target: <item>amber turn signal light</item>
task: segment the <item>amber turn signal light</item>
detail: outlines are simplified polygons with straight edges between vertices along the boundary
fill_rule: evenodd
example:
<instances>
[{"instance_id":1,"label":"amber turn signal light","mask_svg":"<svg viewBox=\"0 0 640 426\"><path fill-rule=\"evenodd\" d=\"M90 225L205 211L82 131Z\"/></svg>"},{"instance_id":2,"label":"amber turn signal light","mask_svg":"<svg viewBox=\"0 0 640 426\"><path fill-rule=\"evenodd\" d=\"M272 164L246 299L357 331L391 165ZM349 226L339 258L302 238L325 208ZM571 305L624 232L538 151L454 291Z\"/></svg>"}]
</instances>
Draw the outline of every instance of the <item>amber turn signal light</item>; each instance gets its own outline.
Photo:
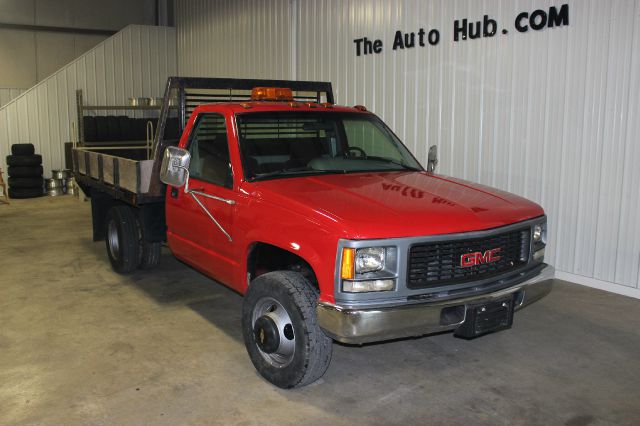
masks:
<instances>
[{"instance_id":1,"label":"amber turn signal light","mask_svg":"<svg viewBox=\"0 0 640 426\"><path fill-rule=\"evenodd\" d=\"M355 249L351 248L344 248L342 253L341 274L341 279L354 279L354 269Z\"/></svg>"}]
</instances>

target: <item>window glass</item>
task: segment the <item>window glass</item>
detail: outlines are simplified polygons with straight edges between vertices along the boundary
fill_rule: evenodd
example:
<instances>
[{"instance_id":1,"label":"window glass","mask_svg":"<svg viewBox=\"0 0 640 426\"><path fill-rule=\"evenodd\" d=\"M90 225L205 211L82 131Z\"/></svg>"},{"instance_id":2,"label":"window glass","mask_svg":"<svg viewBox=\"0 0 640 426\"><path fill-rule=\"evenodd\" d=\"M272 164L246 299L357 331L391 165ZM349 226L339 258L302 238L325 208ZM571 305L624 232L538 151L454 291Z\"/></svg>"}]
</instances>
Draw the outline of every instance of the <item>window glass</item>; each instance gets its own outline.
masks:
<instances>
[{"instance_id":1,"label":"window glass","mask_svg":"<svg viewBox=\"0 0 640 426\"><path fill-rule=\"evenodd\" d=\"M308 112L282 111L280 112L254 112L240 114L236 117L240 139L240 146L246 178L250 180L276 177L297 176L305 174L343 173L372 171L423 170L409 152L378 118L368 114L323 112Z\"/></svg>"},{"instance_id":2,"label":"window glass","mask_svg":"<svg viewBox=\"0 0 640 426\"><path fill-rule=\"evenodd\" d=\"M377 123L368 120L350 119L344 119L343 123L349 146L360 148L369 156L388 158L401 162L403 158L403 154L399 151L398 146L380 127Z\"/></svg>"},{"instance_id":3,"label":"window glass","mask_svg":"<svg viewBox=\"0 0 640 426\"><path fill-rule=\"evenodd\" d=\"M227 140L227 135L224 117L222 115L211 113L205 113L198 116L196 125L190 137L189 150L191 157L189 169L190 177L230 188L232 187L232 170L231 166Z\"/></svg>"},{"instance_id":4,"label":"window glass","mask_svg":"<svg viewBox=\"0 0 640 426\"><path fill-rule=\"evenodd\" d=\"M239 126L242 142L242 148L251 174L258 172L268 172L285 168L293 168L306 167L309 161L316 157L327 155L336 155L340 149L337 144L337 124L335 120L326 120L322 117L304 115L282 114L258 114L239 117Z\"/></svg>"}]
</instances>

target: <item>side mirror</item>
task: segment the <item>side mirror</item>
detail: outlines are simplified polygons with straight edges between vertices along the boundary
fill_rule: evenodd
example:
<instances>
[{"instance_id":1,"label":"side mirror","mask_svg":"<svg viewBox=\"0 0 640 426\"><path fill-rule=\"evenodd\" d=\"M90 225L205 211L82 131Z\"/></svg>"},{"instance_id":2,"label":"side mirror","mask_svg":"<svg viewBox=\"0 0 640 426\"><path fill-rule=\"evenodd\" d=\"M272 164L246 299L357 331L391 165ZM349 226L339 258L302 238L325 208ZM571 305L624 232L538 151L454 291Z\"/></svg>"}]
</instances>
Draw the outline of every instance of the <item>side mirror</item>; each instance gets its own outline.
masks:
<instances>
[{"instance_id":1,"label":"side mirror","mask_svg":"<svg viewBox=\"0 0 640 426\"><path fill-rule=\"evenodd\" d=\"M190 162L190 154L186 149L170 146L165 149L160 174L160 180L166 184L175 187L182 187L187 183L188 177L188 169Z\"/></svg>"},{"instance_id":2,"label":"side mirror","mask_svg":"<svg viewBox=\"0 0 640 426\"><path fill-rule=\"evenodd\" d=\"M433 145L429 148L428 155L427 172L434 172L435 169L438 163L437 146Z\"/></svg>"}]
</instances>

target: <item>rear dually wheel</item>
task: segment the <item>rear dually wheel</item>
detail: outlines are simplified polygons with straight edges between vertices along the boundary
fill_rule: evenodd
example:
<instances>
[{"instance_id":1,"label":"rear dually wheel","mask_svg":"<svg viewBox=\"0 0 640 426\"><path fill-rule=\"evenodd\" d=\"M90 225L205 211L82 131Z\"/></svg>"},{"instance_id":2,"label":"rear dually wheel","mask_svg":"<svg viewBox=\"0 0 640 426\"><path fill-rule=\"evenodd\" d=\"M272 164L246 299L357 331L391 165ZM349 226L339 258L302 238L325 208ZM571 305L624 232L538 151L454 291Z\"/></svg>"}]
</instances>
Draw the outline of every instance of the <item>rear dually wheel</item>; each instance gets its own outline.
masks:
<instances>
[{"instance_id":1,"label":"rear dually wheel","mask_svg":"<svg viewBox=\"0 0 640 426\"><path fill-rule=\"evenodd\" d=\"M105 238L107 251L112 267L116 272L124 274L134 271L139 266L140 258L138 232L135 212L130 206L120 205L111 208L107 214L105 230L106 231Z\"/></svg>"}]
</instances>

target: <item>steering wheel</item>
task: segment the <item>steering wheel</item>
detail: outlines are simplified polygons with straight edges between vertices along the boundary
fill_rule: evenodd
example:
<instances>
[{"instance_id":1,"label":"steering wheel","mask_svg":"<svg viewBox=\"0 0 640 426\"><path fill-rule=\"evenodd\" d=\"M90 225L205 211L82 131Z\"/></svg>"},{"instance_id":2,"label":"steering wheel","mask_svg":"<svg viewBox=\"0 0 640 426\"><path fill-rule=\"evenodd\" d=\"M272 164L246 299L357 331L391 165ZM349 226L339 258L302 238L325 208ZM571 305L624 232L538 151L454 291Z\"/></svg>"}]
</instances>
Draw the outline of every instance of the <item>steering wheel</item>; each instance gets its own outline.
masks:
<instances>
[{"instance_id":1,"label":"steering wheel","mask_svg":"<svg viewBox=\"0 0 640 426\"><path fill-rule=\"evenodd\" d=\"M357 157L349 154L350 151L355 151L359 153L360 155L356 158L362 158L366 159L367 155L365 151L361 148L356 146L349 146L346 151L345 154L346 158L353 157Z\"/></svg>"}]
</instances>

